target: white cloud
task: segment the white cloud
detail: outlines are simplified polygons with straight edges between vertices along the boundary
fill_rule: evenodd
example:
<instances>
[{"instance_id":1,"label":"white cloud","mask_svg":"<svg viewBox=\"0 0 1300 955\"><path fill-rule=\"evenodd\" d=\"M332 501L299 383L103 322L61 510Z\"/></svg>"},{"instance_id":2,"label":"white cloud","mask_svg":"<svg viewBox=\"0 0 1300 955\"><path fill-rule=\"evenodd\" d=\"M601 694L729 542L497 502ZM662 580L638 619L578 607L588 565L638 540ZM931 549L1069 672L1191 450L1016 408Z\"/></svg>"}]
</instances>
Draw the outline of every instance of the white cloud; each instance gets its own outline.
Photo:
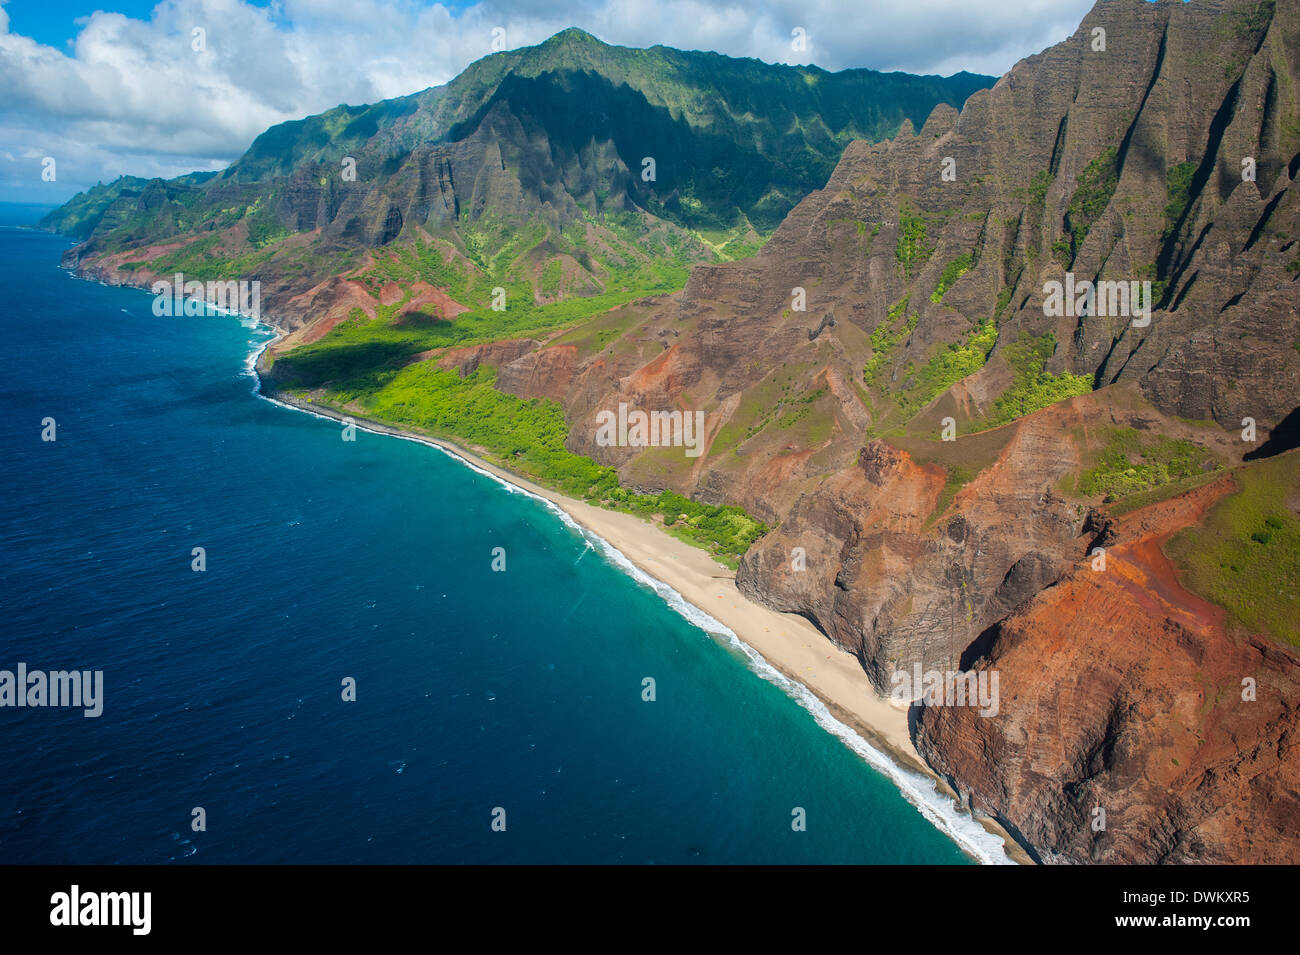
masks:
<instances>
[{"instance_id":1,"label":"white cloud","mask_svg":"<svg viewBox=\"0 0 1300 955\"><path fill-rule=\"evenodd\" d=\"M856 67L948 74L961 69L999 74L1019 59L1069 35L1090 6L1089 0L1024 0L1016 9L1000 0L922 0L866 6L850 0L767 0L722 4L700 0L487 0L459 11L404 0L277 0L263 9L238 0L162 0L147 21L99 10L83 20L68 53L13 33L0 0L0 101L7 105L0 127L0 194L60 201L81 187L124 173L169 176L196 169L218 169L241 154L255 136L270 125L322 111L340 103L361 104L417 91L446 81L491 50L493 27L504 26L509 48L537 43L566 26L579 26L612 43L634 46L666 45L755 57L771 62L810 62L831 70ZM58 183L40 183L40 158L49 154L58 158ZM810 43L802 54L791 49L791 30L803 27ZM205 49L193 50L194 29L204 30Z\"/></svg>"}]
</instances>

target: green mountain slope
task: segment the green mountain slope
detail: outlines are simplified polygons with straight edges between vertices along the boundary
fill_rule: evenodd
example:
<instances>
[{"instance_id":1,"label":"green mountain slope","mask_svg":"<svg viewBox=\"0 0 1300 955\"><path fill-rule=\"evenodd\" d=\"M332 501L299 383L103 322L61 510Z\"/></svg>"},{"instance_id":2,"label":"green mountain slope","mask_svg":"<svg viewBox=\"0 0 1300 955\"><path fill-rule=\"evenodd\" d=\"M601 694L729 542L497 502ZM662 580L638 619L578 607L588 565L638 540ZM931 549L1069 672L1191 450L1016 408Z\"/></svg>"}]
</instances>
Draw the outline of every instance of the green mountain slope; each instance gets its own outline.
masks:
<instances>
[{"instance_id":1,"label":"green mountain slope","mask_svg":"<svg viewBox=\"0 0 1300 955\"><path fill-rule=\"evenodd\" d=\"M657 47L646 50L610 46L579 30L566 30L539 46L486 56L446 85L369 106L345 106L269 129L228 170L165 181L124 178L82 194L43 220L46 227L85 240L77 260L144 250L121 259L144 273L182 267L196 278L260 278L274 308L326 279L365 265L367 253L397 243L436 242L461 285L527 284L538 302L641 286L651 290L681 286L685 264L750 255L801 197L824 184L848 141L891 137L907 119L918 125L939 102L957 106L993 78L966 74L945 78L851 70L836 73ZM640 266L666 257L675 268L642 276Z\"/></svg>"}]
</instances>

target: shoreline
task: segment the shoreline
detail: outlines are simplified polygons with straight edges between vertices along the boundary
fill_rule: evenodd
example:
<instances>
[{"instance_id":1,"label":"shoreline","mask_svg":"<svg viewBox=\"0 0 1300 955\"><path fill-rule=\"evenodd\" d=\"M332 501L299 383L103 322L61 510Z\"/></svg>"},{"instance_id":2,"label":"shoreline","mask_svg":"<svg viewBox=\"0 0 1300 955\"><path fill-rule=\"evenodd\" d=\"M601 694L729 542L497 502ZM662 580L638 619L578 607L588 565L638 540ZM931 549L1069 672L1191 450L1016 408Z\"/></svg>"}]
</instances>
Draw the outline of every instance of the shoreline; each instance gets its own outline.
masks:
<instances>
[{"instance_id":1,"label":"shoreline","mask_svg":"<svg viewBox=\"0 0 1300 955\"><path fill-rule=\"evenodd\" d=\"M277 334L251 361L258 396L281 406L337 421L350 418L360 430L429 445L503 484L545 502L583 534L593 536L609 558L658 592L674 609L716 637L730 638L758 675L775 683L813 714L814 718L877 770L890 777L904 797L976 862L1033 864L1027 852L995 821L958 808L956 793L921 760L911 741L907 713L876 694L853 654L839 648L802 616L781 613L747 599L735 585L735 573L703 550L678 539L635 515L603 508L558 493L510 472L451 441L287 395L266 393L260 373L265 352L280 338ZM686 606L676 607L670 597L675 594Z\"/></svg>"},{"instance_id":2,"label":"shoreline","mask_svg":"<svg viewBox=\"0 0 1300 955\"><path fill-rule=\"evenodd\" d=\"M757 675L778 685L823 727L896 785L901 795L975 863L1034 865L1032 857L997 821L962 808L952 787L926 765L912 744L906 713L877 695L854 656L840 648L802 616L782 613L748 600L735 585L735 573L702 550L633 515L598 507L560 494L513 473L448 440L282 394L268 393L262 375L267 354L287 336L270 318L246 315L209 305L213 309L274 333L246 361L245 370L254 381L253 395L282 407L337 421L350 417L359 429L431 446L503 485L513 493L523 492L546 504L583 534L594 536L608 558L661 595L670 607L713 636L729 637ZM110 285L73 267L68 270L76 277Z\"/></svg>"}]
</instances>

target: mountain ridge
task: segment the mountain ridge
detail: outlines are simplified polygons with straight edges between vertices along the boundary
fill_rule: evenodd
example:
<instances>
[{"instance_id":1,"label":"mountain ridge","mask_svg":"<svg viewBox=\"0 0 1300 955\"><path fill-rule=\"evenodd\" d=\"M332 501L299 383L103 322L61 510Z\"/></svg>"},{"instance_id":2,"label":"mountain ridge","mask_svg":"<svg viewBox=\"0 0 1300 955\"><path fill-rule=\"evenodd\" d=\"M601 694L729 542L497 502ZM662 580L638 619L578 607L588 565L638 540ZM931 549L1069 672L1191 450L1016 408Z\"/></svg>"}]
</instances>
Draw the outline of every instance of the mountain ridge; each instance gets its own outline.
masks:
<instances>
[{"instance_id":1,"label":"mountain ridge","mask_svg":"<svg viewBox=\"0 0 1300 955\"><path fill-rule=\"evenodd\" d=\"M221 173L124 185L141 193L122 202L109 185L78 197L45 220L46 226L89 241L87 252L113 250L179 236L212 222L215 202L263 203L250 215L216 217L218 227L249 218L256 249L265 238L330 226L340 209L358 219L351 245L382 246L396 237L387 223L395 209L404 222L428 223L425 206L384 202L386 180L427 158L457 167L460 180L489 173L481 164L495 158L553 184L575 174L598 187L571 196L589 213L643 209L688 230L701 225L755 236L748 220L755 217L759 232L771 230L789 207L828 175L844 143L855 135L891 135L905 116L920 116L941 100L958 101L993 78L962 74L950 79L850 70L836 73L661 47L645 50L610 46L581 31L568 31L535 46L492 54L475 62L447 84L370 105L339 106L318 115L276 125L257 137L242 156ZM611 149L609 129L593 153L571 160L541 157L529 146L529 126L547 139L558 134L590 140L586 122L594 112L614 129L621 148ZM729 203L730 191L698 179L712 167L693 161L692 152L703 151L733 173L754 160L771 167L755 175L775 194ZM125 234L118 221L100 230L99 208L115 205L119 216L141 220L139 228ZM284 193L309 189L314 179L318 209L309 211ZM574 217L574 208L552 210L550 227L561 228ZM645 155L657 158L656 183L640 176ZM511 97L533 98L547 110L517 108ZM357 180L347 181L336 168L351 157ZM501 157L488 157L475 143L506 146ZM585 97L564 86L587 74ZM623 116L647 118L656 128L646 131ZM525 187L530 215L540 211ZM485 137L479 134L485 120L495 124ZM597 169L592 162L608 163L612 173ZM200 214L171 209L179 203ZM174 212L168 223L158 210ZM794 124L780 133L776 123Z\"/></svg>"}]
</instances>

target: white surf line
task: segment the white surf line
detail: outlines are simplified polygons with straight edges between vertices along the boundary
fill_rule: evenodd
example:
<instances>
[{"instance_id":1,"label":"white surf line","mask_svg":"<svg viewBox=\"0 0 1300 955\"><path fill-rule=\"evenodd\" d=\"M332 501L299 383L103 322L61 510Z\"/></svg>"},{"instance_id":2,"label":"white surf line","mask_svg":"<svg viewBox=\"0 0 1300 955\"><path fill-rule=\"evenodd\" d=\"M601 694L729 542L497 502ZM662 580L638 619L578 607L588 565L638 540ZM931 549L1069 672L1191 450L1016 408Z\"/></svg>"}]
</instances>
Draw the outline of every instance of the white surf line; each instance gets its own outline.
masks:
<instances>
[{"instance_id":1,"label":"white surf line","mask_svg":"<svg viewBox=\"0 0 1300 955\"><path fill-rule=\"evenodd\" d=\"M610 543L587 529L578 527L581 534L597 541L611 561L630 576L654 590L675 612L700 629L724 638L746 656L753 672L777 686L812 715L818 725L835 736L870 765L891 780L903 795L926 819L978 862L985 864L1015 864L1006 853L1003 840L985 829L969 814L958 809L951 799L938 791L931 779L901 766L886 754L879 751L857 732L834 717L821 699L804 685L784 674L728 627L688 601L669 585L646 573Z\"/></svg>"},{"instance_id":2,"label":"white surf line","mask_svg":"<svg viewBox=\"0 0 1300 955\"><path fill-rule=\"evenodd\" d=\"M786 676L725 625L685 599L677 590L642 570L624 554L599 535L581 525L556 503L502 478L439 443L418 436L373 429L356 422L356 429L377 435L401 439L433 448L473 471L495 482L509 493L521 494L542 504L589 543L594 540L608 560L633 579L655 591L668 606L693 625L710 634L724 638L746 656L751 671L779 687L814 718L815 722L895 784L900 793L923 817L978 863L989 865L1016 864L1007 854L1004 842L938 790L932 779L903 767L833 715L818 696L801 683ZM255 370L257 360L274 339L258 348L252 365L257 382L253 394L275 405L337 423L339 418L277 400L261 393L261 381Z\"/></svg>"}]
</instances>

